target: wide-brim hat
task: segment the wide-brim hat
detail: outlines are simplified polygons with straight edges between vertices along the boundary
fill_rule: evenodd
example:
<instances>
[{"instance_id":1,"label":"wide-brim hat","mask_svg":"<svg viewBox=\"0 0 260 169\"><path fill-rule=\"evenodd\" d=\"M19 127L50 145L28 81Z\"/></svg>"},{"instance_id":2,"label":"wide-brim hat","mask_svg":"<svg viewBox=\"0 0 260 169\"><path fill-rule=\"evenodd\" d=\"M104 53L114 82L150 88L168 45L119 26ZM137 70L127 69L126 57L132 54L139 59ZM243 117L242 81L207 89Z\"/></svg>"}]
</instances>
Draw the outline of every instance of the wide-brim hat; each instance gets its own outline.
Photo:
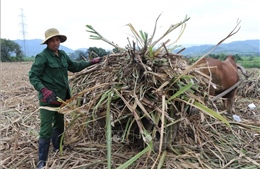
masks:
<instances>
[{"instance_id":1,"label":"wide-brim hat","mask_svg":"<svg viewBox=\"0 0 260 169\"><path fill-rule=\"evenodd\" d=\"M49 39L53 37L58 36L60 37L60 41L61 43L66 41L67 39L68 38L64 35L60 34L58 30L55 28L52 28L48 29L45 33L45 38L42 42L41 44L46 44L46 43Z\"/></svg>"}]
</instances>

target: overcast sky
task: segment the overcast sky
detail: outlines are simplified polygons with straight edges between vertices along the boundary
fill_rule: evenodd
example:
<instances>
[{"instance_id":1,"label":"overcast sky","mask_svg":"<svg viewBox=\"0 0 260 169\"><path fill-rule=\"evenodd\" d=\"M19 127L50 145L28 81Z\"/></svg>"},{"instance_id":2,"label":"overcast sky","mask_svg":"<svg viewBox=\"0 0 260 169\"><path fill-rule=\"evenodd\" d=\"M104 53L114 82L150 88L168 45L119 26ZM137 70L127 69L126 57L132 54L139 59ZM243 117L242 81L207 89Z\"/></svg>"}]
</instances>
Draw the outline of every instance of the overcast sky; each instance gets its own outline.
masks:
<instances>
[{"instance_id":1,"label":"overcast sky","mask_svg":"<svg viewBox=\"0 0 260 169\"><path fill-rule=\"evenodd\" d=\"M121 47L125 47L128 43L127 38L131 33L129 27L124 25L131 23L137 31L141 30L148 33L148 37L152 34L157 17L162 13L158 21L156 33L156 37L160 37L164 34L171 24L175 24L183 20L186 15L191 18L188 22L184 33L176 45L195 44L216 44L222 39L227 36L236 25L238 19L242 21L240 24L241 28L239 32L224 42L225 43L239 40L260 39L260 20L258 0L1 0L1 38L11 39L9 40L23 39L23 29L22 25L24 25L24 34L26 39L45 39L44 34L46 30L53 27L58 29L60 33L66 35L68 39L62 44L74 50L81 48L86 48L95 46L105 48L114 48L103 41L98 41L89 39L90 33L86 32L87 28L84 25L92 25L98 32L111 41L118 43ZM178 29L166 37L171 40L171 42L175 41L176 37L179 33Z\"/></svg>"}]
</instances>

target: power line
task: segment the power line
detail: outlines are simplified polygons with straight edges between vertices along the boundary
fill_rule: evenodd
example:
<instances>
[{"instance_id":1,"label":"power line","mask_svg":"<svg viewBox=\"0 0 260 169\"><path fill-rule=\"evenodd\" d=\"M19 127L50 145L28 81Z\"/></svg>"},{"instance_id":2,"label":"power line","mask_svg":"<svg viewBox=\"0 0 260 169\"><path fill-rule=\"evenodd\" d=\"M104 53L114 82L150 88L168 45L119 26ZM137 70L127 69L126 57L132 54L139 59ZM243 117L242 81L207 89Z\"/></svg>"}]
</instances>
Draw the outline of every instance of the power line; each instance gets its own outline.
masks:
<instances>
[{"instance_id":1,"label":"power line","mask_svg":"<svg viewBox=\"0 0 260 169\"><path fill-rule=\"evenodd\" d=\"M26 37L27 33L26 28L27 26L25 22L25 16L23 12L23 11L22 7L21 10L20 8L21 12L19 16L21 21L20 25L21 29L20 33L22 33L23 43L24 55L27 56L26 43Z\"/></svg>"}]
</instances>

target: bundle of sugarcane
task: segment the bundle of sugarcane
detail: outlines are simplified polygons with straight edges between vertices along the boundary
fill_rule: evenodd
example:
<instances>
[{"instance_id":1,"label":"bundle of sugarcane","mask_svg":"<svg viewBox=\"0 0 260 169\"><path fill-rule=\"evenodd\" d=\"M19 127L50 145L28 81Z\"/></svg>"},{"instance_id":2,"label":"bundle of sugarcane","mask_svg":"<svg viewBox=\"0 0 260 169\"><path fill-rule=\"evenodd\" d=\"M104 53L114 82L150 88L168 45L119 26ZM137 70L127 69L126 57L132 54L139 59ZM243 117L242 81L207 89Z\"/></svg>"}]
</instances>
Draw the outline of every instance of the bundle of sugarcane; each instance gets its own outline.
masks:
<instances>
[{"instance_id":1,"label":"bundle of sugarcane","mask_svg":"<svg viewBox=\"0 0 260 169\"><path fill-rule=\"evenodd\" d=\"M74 76L70 80L74 97L65 103L66 105L61 110L65 113L67 107L69 112L78 112L78 115L85 116L84 120L91 118L98 119L99 123L103 128L105 123L111 125L113 130L122 130L121 139L127 142L134 142L129 138L135 139L130 133L140 135L143 142L154 148L154 142L160 141L160 149L166 146L175 139L178 125L190 111L190 106L203 111L227 123L227 121L222 116L206 107L204 102L205 94L204 89L207 89L207 84L196 77L196 73L181 55L171 53L169 49L166 45L171 40L168 40L156 49L154 51L154 46L164 37L172 31L181 26L181 32L178 38L179 39L185 28L185 23L190 19L186 17L183 21L171 26L163 36L154 42L152 40L154 35L148 39L147 33L141 31L138 33L131 24L128 24L138 43L129 43L125 49L109 41L99 34L92 26L87 25L90 33L96 34L91 36L92 39L100 39L105 41L117 48L120 52L116 54L112 54L104 57L102 62L89 68ZM105 121L101 122L102 117ZM81 123L87 123L86 121Z\"/></svg>"}]
</instances>

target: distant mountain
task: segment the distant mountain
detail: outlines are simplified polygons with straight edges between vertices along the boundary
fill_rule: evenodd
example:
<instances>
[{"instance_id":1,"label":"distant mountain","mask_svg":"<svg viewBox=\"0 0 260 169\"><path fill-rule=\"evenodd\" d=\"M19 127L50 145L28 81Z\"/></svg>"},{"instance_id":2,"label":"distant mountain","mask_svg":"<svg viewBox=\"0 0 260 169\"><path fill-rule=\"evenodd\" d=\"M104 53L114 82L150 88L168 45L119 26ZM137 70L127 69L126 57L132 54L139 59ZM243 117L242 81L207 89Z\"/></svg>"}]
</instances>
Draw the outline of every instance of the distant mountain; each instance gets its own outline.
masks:
<instances>
[{"instance_id":1,"label":"distant mountain","mask_svg":"<svg viewBox=\"0 0 260 169\"><path fill-rule=\"evenodd\" d=\"M247 40L243 41L236 41L228 43L224 43L217 47L211 54L218 54L222 53L227 54L232 54L249 55L253 55L260 56L260 40ZM186 45L188 46L184 51L179 54L181 54L188 57L199 56L205 54L211 50L215 45L202 45L194 46ZM30 40L25 40L27 57L28 56L34 56L43 50L46 46L47 45L41 45L39 44L43 41L40 39L34 39ZM72 53L76 51L74 50L73 50L68 47L62 45L61 44L60 49L64 50L67 53ZM23 45L24 41L22 40L15 40L16 43L23 47ZM79 48L81 49L76 49L79 50L87 50L87 48ZM181 49L178 49L173 52L175 53ZM21 49L24 50L23 48Z\"/></svg>"},{"instance_id":2,"label":"distant mountain","mask_svg":"<svg viewBox=\"0 0 260 169\"><path fill-rule=\"evenodd\" d=\"M260 40L247 40L243 41L236 41L228 43L224 43L218 46L211 54L218 54L222 53L226 54L230 54L251 55L255 55L260 56ZM216 46L214 45L201 45L197 46L194 46L188 47L182 52L181 53L182 55L190 57L196 56L200 56L207 53L208 52L213 48ZM179 51L177 50L173 51L175 52Z\"/></svg>"},{"instance_id":3,"label":"distant mountain","mask_svg":"<svg viewBox=\"0 0 260 169\"><path fill-rule=\"evenodd\" d=\"M46 45L41 45L42 40L40 39L33 39L31 40L25 40L26 51L26 55L29 56L35 56L39 53L44 49L46 48ZM60 49L64 50L67 53L71 53L75 51L65 46L61 45L60 44ZM24 41L22 40L15 40L15 42L19 44L22 48L22 49L25 53L23 46L24 46Z\"/></svg>"}]
</instances>

